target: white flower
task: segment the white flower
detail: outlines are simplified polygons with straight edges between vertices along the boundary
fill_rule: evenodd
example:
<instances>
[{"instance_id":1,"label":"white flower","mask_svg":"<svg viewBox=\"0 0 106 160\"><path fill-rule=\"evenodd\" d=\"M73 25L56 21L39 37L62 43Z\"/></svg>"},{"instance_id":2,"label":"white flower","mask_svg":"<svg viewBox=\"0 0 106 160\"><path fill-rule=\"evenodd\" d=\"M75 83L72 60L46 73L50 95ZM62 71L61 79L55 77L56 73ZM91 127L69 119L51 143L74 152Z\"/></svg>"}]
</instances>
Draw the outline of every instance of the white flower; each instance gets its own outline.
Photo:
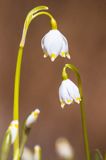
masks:
<instances>
[{"instance_id":1,"label":"white flower","mask_svg":"<svg viewBox=\"0 0 106 160\"><path fill-rule=\"evenodd\" d=\"M11 133L11 144L13 144L17 136L18 132L18 120L13 120L10 124L9 128Z\"/></svg>"},{"instance_id":2,"label":"white flower","mask_svg":"<svg viewBox=\"0 0 106 160\"><path fill-rule=\"evenodd\" d=\"M66 138L60 138L56 140L56 144L55 145L56 151L59 156L64 159L68 159L72 160L74 157L74 152L73 148L69 142Z\"/></svg>"},{"instance_id":3,"label":"white flower","mask_svg":"<svg viewBox=\"0 0 106 160\"><path fill-rule=\"evenodd\" d=\"M52 62L53 61L54 61L58 55L63 56L61 57L66 57L70 59L70 56L68 50L68 44L67 40L64 36L60 31L56 29L53 29L51 30L42 38L41 43L42 48L44 52L44 58L47 58L45 57L50 56Z\"/></svg>"},{"instance_id":4,"label":"white flower","mask_svg":"<svg viewBox=\"0 0 106 160\"><path fill-rule=\"evenodd\" d=\"M64 80L63 80L59 88L59 98L61 103L61 107L64 108L65 104L70 104L74 101L73 100L77 103L79 104L81 100L81 99L78 87L70 80L68 79Z\"/></svg>"},{"instance_id":5,"label":"white flower","mask_svg":"<svg viewBox=\"0 0 106 160\"><path fill-rule=\"evenodd\" d=\"M35 111L34 111L30 114L26 120L26 127L31 127L31 126L37 119L40 112L40 110L39 109L35 109Z\"/></svg>"}]
</instances>

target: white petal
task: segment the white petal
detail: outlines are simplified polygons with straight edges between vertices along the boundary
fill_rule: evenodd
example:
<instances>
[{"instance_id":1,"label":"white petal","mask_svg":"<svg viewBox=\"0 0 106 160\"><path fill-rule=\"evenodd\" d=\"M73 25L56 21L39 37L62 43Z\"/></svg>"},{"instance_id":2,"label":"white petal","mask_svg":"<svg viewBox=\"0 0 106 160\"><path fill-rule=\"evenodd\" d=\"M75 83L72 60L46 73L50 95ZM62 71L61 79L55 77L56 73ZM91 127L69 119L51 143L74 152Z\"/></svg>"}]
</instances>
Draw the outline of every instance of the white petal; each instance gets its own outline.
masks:
<instances>
[{"instance_id":1,"label":"white petal","mask_svg":"<svg viewBox=\"0 0 106 160\"><path fill-rule=\"evenodd\" d=\"M44 47L48 53L49 57L52 53L54 53L58 56L61 51L62 47L62 37L59 31L57 30L50 30L46 35L43 41L44 43Z\"/></svg>"},{"instance_id":2,"label":"white petal","mask_svg":"<svg viewBox=\"0 0 106 160\"><path fill-rule=\"evenodd\" d=\"M66 54L66 57L69 59L71 59L71 57L68 51Z\"/></svg>"},{"instance_id":3,"label":"white petal","mask_svg":"<svg viewBox=\"0 0 106 160\"><path fill-rule=\"evenodd\" d=\"M63 80L59 88L59 97L60 101L62 101L66 103L67 104L71 104L73 101L72 97L70 96L64 83L64 82Z\"/></svg>"},{"instance_id":4,"label":"white petal","mask_svg":"<svg viewBox=\"0 0 106 160\"><path fill-rule=\"evenodd\" d=\"M66 57L67 53L69 52L68 49L68 44L67 40L63 35L63 39L62 44L63 42L62 48L60 54L62 57Z\"/></svg>"},{"instance_id":5,"label":"white petal","mask_svg":"<svg viewBox=\"0 0 106 160\"><path fill-rule=\"evenodd\" d=\"M66 103L67 99L69 99L70 98L66 89L64 85L62 83L59 89L59 98L60 96L62 100Z\"/></svg>"},{"instance_id":6,"label":"white petal","mask_svg":"<svg viewBox=\"0 0 106 160\"><path fill-rule=\"evenodd\" d=\"M68 78L66 81L66 87L68 91L68 92L72 98L73 98L76 103L80 103L81 100L79 91L78 87L70 80Z\"/></svg>"},{"instance_id":7,"label":"white petal","mask_svg":"<svg viewBox=\"0 0 106 160\"><path fill-rule=\"evenodd\" d=\"M41 41L41 46L43 50L45 50L44 43L45 36L44 36Z\"/></svg>"},{"instance_id":8,"label":"white petal","mask_svg":"<svg viewBox=\"0 0 106 160\"><path fill-rule=\"evenodd\" d=\"M65 104L65 102L61 95L61 92L59 88L59 99L61 104L61 108L64 108Z\"/></svg>"}]
</instances>

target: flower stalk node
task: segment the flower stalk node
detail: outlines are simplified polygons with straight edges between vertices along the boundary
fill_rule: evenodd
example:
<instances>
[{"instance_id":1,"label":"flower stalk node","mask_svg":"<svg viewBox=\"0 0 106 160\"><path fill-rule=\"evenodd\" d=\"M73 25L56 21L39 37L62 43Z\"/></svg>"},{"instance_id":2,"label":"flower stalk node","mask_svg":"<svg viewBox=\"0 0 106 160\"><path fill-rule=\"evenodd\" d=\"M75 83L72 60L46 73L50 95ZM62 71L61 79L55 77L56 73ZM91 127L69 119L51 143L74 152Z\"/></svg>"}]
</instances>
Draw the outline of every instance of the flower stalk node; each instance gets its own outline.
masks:
<instances>
[{"instance_id":1,"label":"flower stalk node","mask_svg":"<svg viewBox=\"0 0 106 160\"><path fill-rule=\"evenodd\" d=\"M57 29L57 23L55 19L53 18L51 18L51 23L52 29Z\"/></svg>"}]
</instances>

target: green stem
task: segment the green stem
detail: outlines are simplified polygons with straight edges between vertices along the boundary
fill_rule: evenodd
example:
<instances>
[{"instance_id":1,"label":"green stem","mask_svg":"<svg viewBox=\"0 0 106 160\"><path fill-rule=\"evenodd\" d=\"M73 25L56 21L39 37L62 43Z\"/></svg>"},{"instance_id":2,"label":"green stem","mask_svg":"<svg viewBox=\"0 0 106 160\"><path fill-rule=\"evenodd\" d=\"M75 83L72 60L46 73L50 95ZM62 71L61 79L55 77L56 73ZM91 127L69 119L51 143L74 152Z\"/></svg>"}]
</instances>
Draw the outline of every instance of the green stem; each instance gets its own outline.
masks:
<instances>
[{"instance_id":1,"label":"green stem","mask_svg":"<svg viewBox=\"0 0 106 160\"><path fill-rule=\"evenodd\" d=\"M49 17L51 20L52 29L56 29L57 27L56 21L55 20L51 14L47 12L41 12L37 13L37 12L42 10L46 10L49 8L45 6L40 6L38 7L37 7L31 10L28 14L25 20L21 41L19 47L17 60L16 69L15 75L14 90L14 99L13 114L13 119L15 120L19 120L19 97L20 81L21 65L22 62L23 52L24 47L27 33L28 29L30 24L33 19L40 15L45 15L49 16ZM14 160L18 160L20 159L19 152L19 132L18 130L18 135L15 141L14 146L14 153L13 158Z\"/></svg>"},{"instance_id":2,"label":"green stem","mask_svg":"<svg viewBox=\"0 0 106 160\"><path fill-rule=\"evenodd\" d=\"M78 70L74 65L70 64L66 64L64 68L63 69L62 75L63 79L67 79L68 77L66 70L68 68L72 70L75 74L77 78L77 81L80 94L81 98L80 107L81 117L82 125L84 140L84 146L86 155L86 159L89 160L91 159L89 146L88 137L87 129L86 120L86 116L84 102L82 90L82 83L80 75Z\"/></svg>"},{"instance_id":3,"label":"green stem","mask_svg":"<svg viewBox=\"0 0 106 160\"><path fill-rule=\"evenodd\" d=\"M9 153L11 144L11 134L9 129L8 129L5 134L1 148L0 155L0 160L7 160L8 158Z\"/></svg>"},{"instance_id":4,"label":"green stem","mask_svg":"<svg viewBox=\"0 0 106 160\"><path fill-rule=\"evenodd\" d=\"M15 77L14 92L14 100L13 115L13 119L15 120L19 120L19 93L20 79L21 64L22 61L23 47L19 47L18 55L17 60L16 70ZM14 144L14 159L17 159L15 158L16 156L19 152L19 130L17 136L17 137Z\"/></svg>"}]
</instances>

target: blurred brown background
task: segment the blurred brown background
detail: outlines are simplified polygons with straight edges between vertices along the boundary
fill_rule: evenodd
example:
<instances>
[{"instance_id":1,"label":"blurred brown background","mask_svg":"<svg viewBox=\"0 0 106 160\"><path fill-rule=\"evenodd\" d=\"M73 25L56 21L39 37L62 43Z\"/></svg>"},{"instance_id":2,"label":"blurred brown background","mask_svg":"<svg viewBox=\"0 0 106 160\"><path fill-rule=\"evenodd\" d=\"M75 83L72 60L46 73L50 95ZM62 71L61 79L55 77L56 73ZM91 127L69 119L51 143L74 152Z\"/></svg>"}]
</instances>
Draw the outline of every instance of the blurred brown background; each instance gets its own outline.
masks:
<instances>
[{"instance_id":1,"label":"blurred brown background","mask_svg":"<svg viewBox=\"0 0 106 160\"><path fill-rule=\"evenodd\" d=\"M30 135L29 140L27 145L32 148L36 144L40 144L43 149L43 158L50 159L56 159L56 154L54 148L54 143L57 138L61 136L67 137L76 151L76 160L84 160L83 138L82 135L80 115L80 110L78 105L74 104L69 107L66 107L63 111L60 107L58 96L58 90L61 80L61 70L65 63L74 63L79 69L82 77L83 85L83 89L85 100L90 146L93 153L95 148L100 148L102 152L106 151L106 0L81 0L83 1L75 0L49 0L45 1L41 0L8 0L10 1L0 0L0 127L0 142L2 142L3 135L8 125L12 119L13 93L13 88L15 69L18 48L21 36L23 24L28 11L34 7L40 5L46 5L50 8L50 12L54 15L58 23L59 28L68 39L71 56L72 57L70 61L59 56L53 64L49 58L45 59L43 58L43 54L40 43L41 38L50 30L50 24L48 19L46 16L42 16L33 21L29 30L25 47L22 67L20 101L20 118L22 122L27 114L28 114L37 107L39 107L41 111L40 117L37 123L34 125ZM72 74L70 72L70 79Z\"/></svg>"}]
</instances>

